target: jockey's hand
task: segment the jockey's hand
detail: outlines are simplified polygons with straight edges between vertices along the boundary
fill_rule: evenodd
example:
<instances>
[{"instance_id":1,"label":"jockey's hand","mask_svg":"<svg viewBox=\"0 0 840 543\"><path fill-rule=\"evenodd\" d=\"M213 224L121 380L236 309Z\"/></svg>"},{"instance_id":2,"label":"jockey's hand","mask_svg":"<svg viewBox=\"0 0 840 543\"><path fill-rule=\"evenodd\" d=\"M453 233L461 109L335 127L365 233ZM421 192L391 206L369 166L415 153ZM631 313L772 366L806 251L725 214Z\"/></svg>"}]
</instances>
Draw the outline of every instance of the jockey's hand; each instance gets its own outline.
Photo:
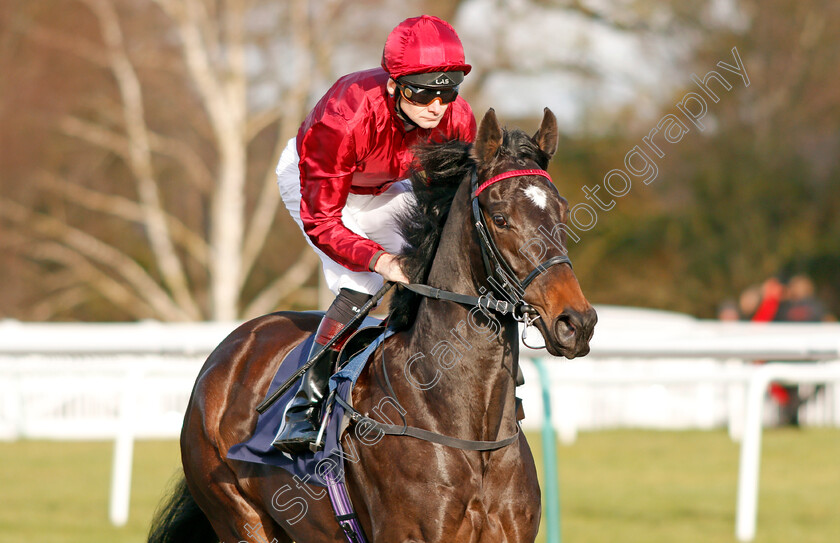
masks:
<instances>
[{"instance_id":1,"label":"jockey's hand","mask_svg":"<svg viewBox=\"0 0 840 543\"><path fill-rule=\"evenodd\" d=\"M388 253L383 253L378 259L374 267L374 271L382 276L387 281L405 283L411 283L400 267L398 259L395 255Z\"/></svg>"}]
</instances>

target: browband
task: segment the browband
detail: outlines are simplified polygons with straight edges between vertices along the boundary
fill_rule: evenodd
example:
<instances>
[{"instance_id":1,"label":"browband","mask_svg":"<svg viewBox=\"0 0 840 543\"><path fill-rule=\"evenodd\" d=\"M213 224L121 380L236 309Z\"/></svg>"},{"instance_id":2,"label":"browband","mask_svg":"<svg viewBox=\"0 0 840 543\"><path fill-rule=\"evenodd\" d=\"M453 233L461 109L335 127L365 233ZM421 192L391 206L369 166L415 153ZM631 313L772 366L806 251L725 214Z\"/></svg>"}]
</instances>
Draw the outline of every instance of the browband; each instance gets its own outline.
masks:
<instances>
[{"instance_id":1,"label":"browband","mask_svg":"<svg viewBox=\"0 0 840 543\"><path fill-rule=\"evenodd\" d=\"M474 198L478 196L482 191L491 185L502 180L513 177L531 175L541 176L547 178L551 183L551 179L549 175L545 170L537 169L524 169L522 170L516 170L505 172L490 178L481 184L475 191L473 195Z\"/></svg>"}]
</instances>

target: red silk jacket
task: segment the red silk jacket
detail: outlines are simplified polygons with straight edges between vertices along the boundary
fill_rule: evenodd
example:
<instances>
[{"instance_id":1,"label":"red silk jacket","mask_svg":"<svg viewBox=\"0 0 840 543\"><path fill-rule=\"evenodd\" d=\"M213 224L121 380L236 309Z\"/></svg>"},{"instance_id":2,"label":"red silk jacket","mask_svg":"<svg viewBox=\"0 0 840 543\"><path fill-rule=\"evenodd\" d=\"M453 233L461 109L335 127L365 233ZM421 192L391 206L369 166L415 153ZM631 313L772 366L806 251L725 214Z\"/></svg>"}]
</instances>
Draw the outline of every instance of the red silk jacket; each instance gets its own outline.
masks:
<instances>
[{"instance_id":1,"label":"red silk jacket","mask_svg":"<svg viewBox=\"0 0 840 543\"><path fill-rule=\"evenodd\" d=\"M419 128L406 132L402 121L395 112L395 98L387 94L386 85L389 76L382 68L376 68L347 75L338 80L320 100L301 125L297 137L302 198L300 213L305 232L315 245L334 260L352 271L368 271L374 266L372 260L382 248L379 244L352 232L342 222L342 212L349 194L380 194L394 182L408 177L414 158L410 146L427 141L447 141L453 139L473 141L476 133L476 124L471 108L460 96L449 105L439 125L431 130Z\"/></svg>"}]
</instances>

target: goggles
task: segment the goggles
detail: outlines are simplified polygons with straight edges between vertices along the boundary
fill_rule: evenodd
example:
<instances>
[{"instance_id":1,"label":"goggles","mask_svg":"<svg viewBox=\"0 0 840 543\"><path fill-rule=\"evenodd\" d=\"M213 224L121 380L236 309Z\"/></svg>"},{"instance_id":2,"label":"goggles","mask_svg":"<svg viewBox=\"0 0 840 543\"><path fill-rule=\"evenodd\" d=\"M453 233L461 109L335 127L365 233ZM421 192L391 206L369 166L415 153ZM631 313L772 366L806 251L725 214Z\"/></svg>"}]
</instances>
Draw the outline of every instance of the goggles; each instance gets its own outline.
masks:
<instances>
[{"instance_id":1,"label":"goggles","mask_svg":"<svg viewBox=\"0 0 840 543\"><path fill-rule=\"evenodd\" d=\"M458 94L459 86L440 88L427 88L414 86L406 83L397 82L397 85L403 98L415 105L427 106L437 99L441 105L451 103L457 98Z\"/></svg>"}]
</instances>

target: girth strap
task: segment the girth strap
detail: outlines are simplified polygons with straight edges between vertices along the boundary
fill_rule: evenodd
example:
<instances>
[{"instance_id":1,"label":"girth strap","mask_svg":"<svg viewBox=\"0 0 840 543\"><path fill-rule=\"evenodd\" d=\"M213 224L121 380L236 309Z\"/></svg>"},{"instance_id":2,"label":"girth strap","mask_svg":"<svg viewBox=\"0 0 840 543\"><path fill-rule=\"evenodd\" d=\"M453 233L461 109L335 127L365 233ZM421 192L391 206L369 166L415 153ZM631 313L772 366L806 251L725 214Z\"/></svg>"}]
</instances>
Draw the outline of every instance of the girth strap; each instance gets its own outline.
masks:
<instances>
[{"instance_id":1,"label":"girth strap","mask_svg":"<svg viewBox=\"0 0 840 543\"><path fill-rule=\"evenodd\" d=\"M518 439L520 432L520 427L516 423L516 431L510 437L496 441L482 441L468 440L447 436L407 425L401 426L381 423L360 413L337 394L335 400L341 404L352 420L357 423L364 422L374 429L381 431L386 435L407 436L463 450L480 451L490 451L504 448Z\"/></svg>"}]
</instances>

